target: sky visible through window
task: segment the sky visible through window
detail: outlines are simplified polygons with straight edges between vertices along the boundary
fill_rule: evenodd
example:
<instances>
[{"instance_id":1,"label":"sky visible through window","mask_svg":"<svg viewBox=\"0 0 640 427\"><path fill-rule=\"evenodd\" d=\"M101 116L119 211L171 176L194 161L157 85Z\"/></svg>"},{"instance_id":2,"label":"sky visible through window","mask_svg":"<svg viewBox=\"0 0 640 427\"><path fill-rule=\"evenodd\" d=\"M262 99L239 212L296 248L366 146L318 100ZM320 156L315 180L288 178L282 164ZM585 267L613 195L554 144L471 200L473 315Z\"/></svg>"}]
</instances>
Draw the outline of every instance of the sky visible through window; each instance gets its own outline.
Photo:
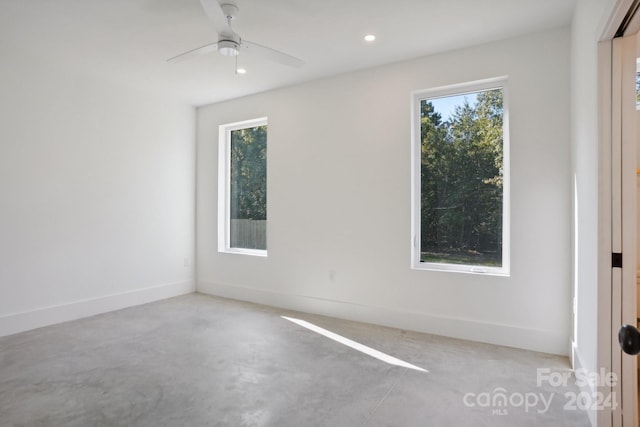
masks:
<instances>
[{"instance_id":1,"label":"sky visible through window","mask_svg":"<svg viewBox=\"0 0 640 427\"><path fill-rule=\"evenodd\" d=\"M470 93L466 94L428 99L434 107L435 111L441 114L443 121L449 121L455 111L455 107L464 105L465 98L472 107L476 103L477 93Z\"/></svg>"}]
</instances>

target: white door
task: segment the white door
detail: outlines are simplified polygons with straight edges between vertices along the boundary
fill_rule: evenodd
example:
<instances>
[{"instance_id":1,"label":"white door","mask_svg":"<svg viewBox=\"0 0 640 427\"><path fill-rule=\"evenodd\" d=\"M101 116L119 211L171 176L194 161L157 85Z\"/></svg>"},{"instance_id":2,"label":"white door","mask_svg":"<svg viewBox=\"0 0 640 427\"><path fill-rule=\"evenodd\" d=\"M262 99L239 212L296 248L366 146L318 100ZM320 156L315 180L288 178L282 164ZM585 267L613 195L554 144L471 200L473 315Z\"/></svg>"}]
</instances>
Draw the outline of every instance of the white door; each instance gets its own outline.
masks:
<instances>
[{"instance_id":1,"label":"white door","mask_svg":"<svg viewBox=\"0 0 640 427\"><path fill-rule=\"evenodd\" d=\"M611 287L611 338L611 371L618 377L612 390L619 406L612 413L612 426L638 427L637 405L638 401L637 358L621 352L617 337L618 330L622 324L636 325L637 320L636 293L636 265L637 243L636 224L637 220L636 203L636 92L635 86L637 50L637 34L616 38L612 41L611 130L611 189L612 211L611 245L612 251Z\"/></svg>"}]
</instances>

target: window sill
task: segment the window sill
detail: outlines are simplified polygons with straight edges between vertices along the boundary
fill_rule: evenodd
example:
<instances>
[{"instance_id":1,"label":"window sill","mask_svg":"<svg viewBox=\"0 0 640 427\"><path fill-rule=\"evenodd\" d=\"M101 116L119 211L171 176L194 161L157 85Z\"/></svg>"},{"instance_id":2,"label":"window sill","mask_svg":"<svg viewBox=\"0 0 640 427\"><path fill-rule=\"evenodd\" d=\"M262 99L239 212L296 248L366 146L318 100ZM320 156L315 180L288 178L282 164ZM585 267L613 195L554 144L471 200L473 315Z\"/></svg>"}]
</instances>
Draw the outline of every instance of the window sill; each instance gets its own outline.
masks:
<instances>
[{"instance_id":1,"label":"window sill","mask_svg":"<svg viewBox=\"0 0 640 427\"><path fill-rule=\"evenodd\" d=\"M238 254L242 255L246 255L260 257L267 257L268 253L267 250L252 249L234 248L227 248L223 250L219 250L219 253Z\"/></svg>"},{"instance_id":2,"label":"window sill","mask_svg":"<svg viewBox=\"0 0 640 427\"><path fill-rule=\"evenodd\" d=\"M507 268L487 267L479 266L459 265L432 263L425 263L421 262L410 266L414 270L442 272L460 273L487 276L510 277L510 273Z\"/></svg>"}]
</instances>

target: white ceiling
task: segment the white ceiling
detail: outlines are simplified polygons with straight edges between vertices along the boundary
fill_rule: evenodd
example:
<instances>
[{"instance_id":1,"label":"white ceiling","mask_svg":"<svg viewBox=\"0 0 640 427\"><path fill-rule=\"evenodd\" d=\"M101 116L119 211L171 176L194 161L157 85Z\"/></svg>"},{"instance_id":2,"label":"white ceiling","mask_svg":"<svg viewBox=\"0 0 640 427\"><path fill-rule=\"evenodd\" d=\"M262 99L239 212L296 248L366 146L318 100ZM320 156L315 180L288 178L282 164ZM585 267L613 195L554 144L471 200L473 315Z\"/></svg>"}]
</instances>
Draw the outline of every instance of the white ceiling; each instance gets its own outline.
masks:
<instances>
[{"instance_id":1,"label":"white ceiling","mask_svg":"<svg viewBox=\"0 0 640 427\"><path fill-rule=\"evenodd\" d=\"M179 97L192 105L202 105L296 83L421 56L569 25L576 0L234 0L241 10L233 28L244 38L283 51L304 60L306 65L298 70L242 54L237 60L249 71L245 76L234 75L234 59L214 53L177 64L169 64L165 60L182 52L217 40L215 29L205 15L199 0L0 0L0 61L9 60L18 53L36 58L56 67L67 67ZM369 46L361 38L368 33L375 33L379 39Z\"/></svg>"}]
</instances>

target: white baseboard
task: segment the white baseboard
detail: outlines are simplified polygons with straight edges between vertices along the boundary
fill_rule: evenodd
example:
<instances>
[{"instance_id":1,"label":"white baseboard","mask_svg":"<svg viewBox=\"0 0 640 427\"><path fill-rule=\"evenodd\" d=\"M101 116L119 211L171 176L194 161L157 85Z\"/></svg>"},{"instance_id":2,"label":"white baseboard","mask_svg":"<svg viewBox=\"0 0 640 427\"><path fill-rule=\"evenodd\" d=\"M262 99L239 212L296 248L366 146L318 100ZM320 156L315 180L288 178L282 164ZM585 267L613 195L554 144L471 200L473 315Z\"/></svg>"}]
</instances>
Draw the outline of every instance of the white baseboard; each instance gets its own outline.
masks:
<instances>
[{"instance_id":1,"label":"white baseboard","mask_svg":"<svg viewBox=\"0 0 640 427\"><path fill-rule=\"evenodd\" d=\"M88 299L16 313L0 316L0 337L54 324L81 318L164 299L195 292L195 283L191 281L186 281L160 285L94 298Z\"/></svg>"},{"instance_id":2,"label":"white baseboard","mask_svg":"<svg viewBox=\"0 0 640 427\"><path fill-rule=\"evenodd\" d=\"M404 329L444 336L560 355L568 357L569 337L555 332L523 328L516 326L475 321L470 319L436 316L425 313L382 307L377 307L325 299L309 296L291 294L233 285L199 281L197 285L197 291L202 293L310 313Z\"/></svg>"},{"instance_id":3,"label":"white baseboard","mask_svg":"<svg viewBox=\"0 0 640 427\"><path fill-rule=\"evenodd\" d=\"M572 342L571 349L571 356L572 366L574 371L579 370L587 370L583 362L575 342ZM596 396L597 391L592 385L585 381L580 384L580 392L585 392L589 396ZM597 426L597 412L593 409L588 409L587 412L590 422L592 426Z\"/></svg>"}]
</instances>

